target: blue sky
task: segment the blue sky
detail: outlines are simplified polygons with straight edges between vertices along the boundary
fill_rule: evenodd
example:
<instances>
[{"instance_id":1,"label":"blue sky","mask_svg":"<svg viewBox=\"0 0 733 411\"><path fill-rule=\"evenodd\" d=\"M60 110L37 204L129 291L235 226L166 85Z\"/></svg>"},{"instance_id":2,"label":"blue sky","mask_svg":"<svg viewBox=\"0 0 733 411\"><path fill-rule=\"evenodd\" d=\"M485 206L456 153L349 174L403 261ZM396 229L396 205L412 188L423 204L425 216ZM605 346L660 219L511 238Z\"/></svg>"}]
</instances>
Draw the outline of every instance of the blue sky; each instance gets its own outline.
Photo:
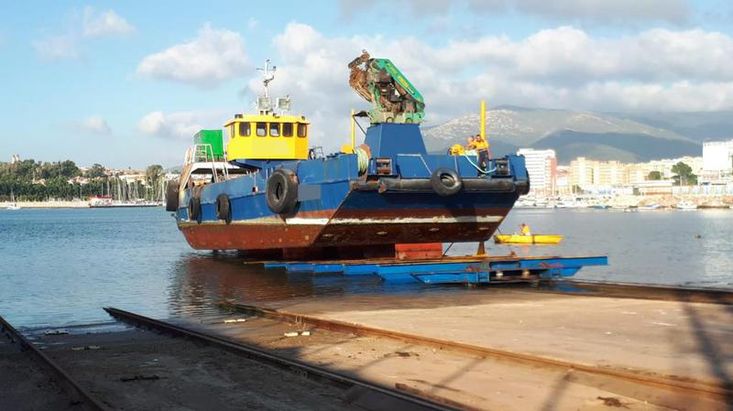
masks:
<instances>
[{"instance_id":1,"label":"blue sky","mask_svg":"<svg viewBox=\"0 0 733 411\"><path fill-rule=\"evenodd\" d=\"M195 128L219 128L230 115L250 107L259 87L255 69L269 56L279 68L274 85L276 93L292 95L296 110L311 117L315 142L330 148L338 147L346 134L348 109L367 106L348 88L346 64L365 47L374 55L391 58L425 94L429 125L473 110L478 100L486 97L490 105L507 104L587 110L705 111L733 109L733 8L728 1L642 0L470 0L447 2L430 0L397 2L344 0L300 2L259 2L213 1L206 4L190 1L125 2L11 2L0 6L3 25L0 29L0 82L4 97L0 102L0 161L8 161L11 154L48 161L70 158L85 166L97 162L116 167L139 167L158 162L166 166L178 164Z\"/></svg>"}]
</instances>

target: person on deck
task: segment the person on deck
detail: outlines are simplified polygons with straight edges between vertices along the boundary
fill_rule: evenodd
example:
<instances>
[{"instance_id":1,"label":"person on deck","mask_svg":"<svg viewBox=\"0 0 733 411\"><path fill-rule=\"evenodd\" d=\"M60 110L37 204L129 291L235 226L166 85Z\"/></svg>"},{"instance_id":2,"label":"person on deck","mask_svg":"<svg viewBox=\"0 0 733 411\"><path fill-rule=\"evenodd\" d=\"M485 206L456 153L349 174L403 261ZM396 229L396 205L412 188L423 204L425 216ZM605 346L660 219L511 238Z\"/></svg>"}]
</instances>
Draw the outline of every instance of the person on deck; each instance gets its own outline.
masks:
<instances>
[{"instance_id":1,"label":"person on deck","mask_svg":"<svg viewBox=\"0 0 733 411\"><path fill-rule=\"evenodd\" d=\"M523 223L520 226L520 234L524 236L531 236L531 233L530 228L527 224Z\"/></svg>"},{"instance_id":2,"label":"person on deck","mask_svg":"<svg viewBox=\"0 0 733 411\"><path fill-rule=\"evenodd\" d=\"M468 155L475 155L477 154L476 149L476 142L474 137L470 135L467 139L467 143L465 147L465 154Z\"/></svg>"},{"instance_id":3,"label":"person on deck","mask_svg":"<svg viewBox=\"0 0 733 411\"><path fill-rule=\"evenodd\" d=\"M478 133L474 138L474 144L477 151L478 155L479 164L482 169L486 170L488 166L489 154L489 145L487 141L483 138Z\"/></svg>"}]
</instances>

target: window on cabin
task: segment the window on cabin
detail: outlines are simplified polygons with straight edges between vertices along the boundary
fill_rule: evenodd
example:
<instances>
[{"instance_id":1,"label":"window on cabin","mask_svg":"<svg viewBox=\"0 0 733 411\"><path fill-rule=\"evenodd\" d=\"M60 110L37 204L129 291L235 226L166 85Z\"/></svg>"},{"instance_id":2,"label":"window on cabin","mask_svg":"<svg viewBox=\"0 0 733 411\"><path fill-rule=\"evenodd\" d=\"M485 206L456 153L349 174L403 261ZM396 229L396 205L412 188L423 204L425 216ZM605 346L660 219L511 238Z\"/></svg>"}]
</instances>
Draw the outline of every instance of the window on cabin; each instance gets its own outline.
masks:
<instances>
[{"instance_id":1,"label":"window on cabin","mask_svg":"<svg viewBox=\"0 0 733 411\"><path fill-rule=\"evenodd\" d=\"M262 137L268 136L267 135L267 123L262 122L258 122L257 124L256 122L256 132L257 136Z\"/></svg>"},{"instance_id":2,"label":"window on cabin","mask_svg":"<svg viewBox=\"0 0 733 411\"><path fill-rule=\"evenodd\" d=\"M251 134L251 124L248 122L240 122L239 125L239 136L246 137L250 136Z\"/></svg>"},{"instance_id":3,"label":"window on cabin","mask_svg":"<svg viewBox=\"0 0 733 411\"><path fill-rule=\"evenodd\" d=\"M293 135L293 124L291 123L283 123L282 128L282 136L285 137L292 137Z\"/></svg>"},{"instance_id":4,"label":"window on cabin","mask_svg":"<svg viewBox=\"0 0 733 411\"><path fill-rule=\"evenodd\" d=\"M230 139L234 137L235 136L234 131L234 125L232 124L226 128L227 138L228 139Z\"/></svg>"},{"instance_id":5,"label":"window on cabin","mask_svg":"<svg viewBox=\"0 0 733 411\"><path fill-rule=\"evenodd\" d=\"M280 132L279 123L269 123L269 135L272 137L278 137L280 136Z\"/></svg>"},{"instance_id":6,"label":"window on cabin","mask_svg":"<svg viewBox=\"0 0 733 411\"><path fill-rule=\"evenodd\" d=\"M298 137L306 137L307 133L307 125L302 123L298 123L298 127L297 132Z\"/></svg>"}]
</instances>

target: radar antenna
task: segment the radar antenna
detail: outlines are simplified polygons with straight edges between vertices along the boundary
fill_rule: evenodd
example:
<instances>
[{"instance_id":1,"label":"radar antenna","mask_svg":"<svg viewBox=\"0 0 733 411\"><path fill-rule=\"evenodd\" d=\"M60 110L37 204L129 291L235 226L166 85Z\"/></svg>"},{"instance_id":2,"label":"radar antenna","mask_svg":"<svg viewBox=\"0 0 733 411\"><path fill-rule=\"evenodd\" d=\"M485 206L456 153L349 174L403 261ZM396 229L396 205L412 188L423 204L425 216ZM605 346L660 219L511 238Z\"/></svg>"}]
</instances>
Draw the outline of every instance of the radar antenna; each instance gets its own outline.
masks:
<instances>
[{"instance_id":1,"label":"radar antenna","mask_svg":"<svg viewBox=\"0 0 733 411\"><path fill-rule=\"evenodd\" d=\"M269 92L269 83L274 80L274 72L276 71L277 67L273 65L270 67L271 59L266 59L264 68L256 68L263 73L263 81L264 93L258 97L257 102L258 111L262 114L268 114L272 112L273 108Z\"/></svg>"}]
</instances>

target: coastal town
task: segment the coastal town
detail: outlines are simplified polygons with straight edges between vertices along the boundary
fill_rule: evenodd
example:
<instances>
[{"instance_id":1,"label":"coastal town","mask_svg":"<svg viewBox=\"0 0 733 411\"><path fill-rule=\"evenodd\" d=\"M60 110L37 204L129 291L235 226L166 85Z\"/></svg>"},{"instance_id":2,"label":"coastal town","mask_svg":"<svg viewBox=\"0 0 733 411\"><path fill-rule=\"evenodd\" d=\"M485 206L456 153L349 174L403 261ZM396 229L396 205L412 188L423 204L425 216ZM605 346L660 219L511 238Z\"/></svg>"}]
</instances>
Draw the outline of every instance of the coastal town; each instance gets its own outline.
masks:
<instances>
[{"instance_id":1,"label":"coastal town","mask_svg":"<svg viewBox=\"0 0 733 411\"><path fill-rule=\"evenodd\" d=\"M604 161L586 157L577 157L568 164L558 164L556 151L551 149L520 148L516 153L525 157L531 183L530 191L518 201L516 208L575 208L618 209L628 211L665 209L730 208L733 204L733 140L703 142L701 155L634 163L629 163L613 160ZM55 164L61 169L70 167L71 172L58 174L68 186L62 191L48 191L48 195L42 197L43 190L32 191L30 195L18 188L23 184L9 184L19 170L27 169L29 160L23 160L15 153L8 163L1 163L6 176L0 183L0 209L15 206L29 208L77 208L115 206L163 206L165 182L178 178L179 174L175 169L165 170L156 164L145 169L121 168L107 168L99 164L78 167L72 162L44 163ZM57 178L42 178L40 173L30 181L31 185L46 187L59 183Z\"/></svg>"},{"instance_id":2,"label":"coastal town","mask_svg":"<svg viewBox=\"0 0 733 411\"><path fill-rule=\"evenodd\" d=\"M99 164L88 166L78 166L71 160L52 162L41 162L30 159L23 159L15 153L7 163L0 162L0 208L5 209L36 208L142 207L163 206L165 182L176 177L176 173L166 171L159 165L151 165L144 169L122 168L109 168Z\"/></svg>"},{"instance_id":3,"label":"coastal town","mask_svg":"<svg viewBox=\"0 0 733 411\"><path fill-rule=\"evenodd\" d=\"M708 208L729 208L733 203L733 140L703 142L701 156L688 156L671 159L662 159L640 163L626 163L618 161L601 161L583 157L576 158L566 165L557 164L555 150L520 149L517 153L525 156L531 183L530 192L517 203L517 207L558 208L614 208L627 210L676 208L685 209Z\"/></svg>"}]
</instances>

